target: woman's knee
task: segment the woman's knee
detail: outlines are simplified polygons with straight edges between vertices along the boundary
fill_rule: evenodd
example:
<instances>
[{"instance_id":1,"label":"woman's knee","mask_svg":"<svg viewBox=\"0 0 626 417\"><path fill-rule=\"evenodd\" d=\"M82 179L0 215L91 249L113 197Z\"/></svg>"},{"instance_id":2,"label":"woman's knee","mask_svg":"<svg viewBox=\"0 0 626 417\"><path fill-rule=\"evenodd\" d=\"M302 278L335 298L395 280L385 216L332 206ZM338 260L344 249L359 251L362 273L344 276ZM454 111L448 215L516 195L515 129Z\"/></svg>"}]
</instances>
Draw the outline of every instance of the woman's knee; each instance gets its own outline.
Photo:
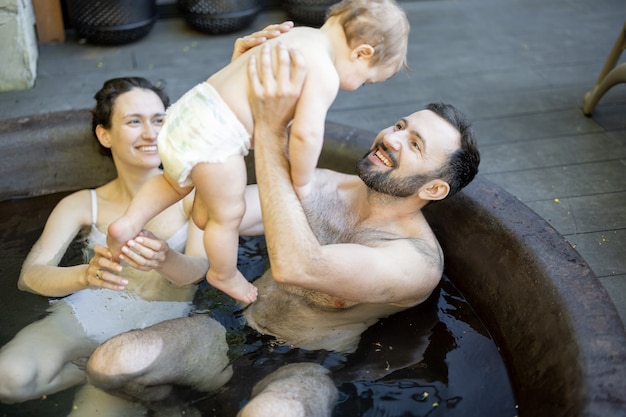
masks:
<instances>
[{"instance_id":1,"label":"woman's knee","mask_svg":"<svg viewBox=\"0 0 626 417\"><path fill-rule=\"evenodd\" d=\"M0 375L3 375L0 379L0 402L8 404L22 402L31 399L36 391L37 385L37 371L32 360L24 360L14 357L7 357L10 355L0 355Z\"/></svg>"}]
</instances>

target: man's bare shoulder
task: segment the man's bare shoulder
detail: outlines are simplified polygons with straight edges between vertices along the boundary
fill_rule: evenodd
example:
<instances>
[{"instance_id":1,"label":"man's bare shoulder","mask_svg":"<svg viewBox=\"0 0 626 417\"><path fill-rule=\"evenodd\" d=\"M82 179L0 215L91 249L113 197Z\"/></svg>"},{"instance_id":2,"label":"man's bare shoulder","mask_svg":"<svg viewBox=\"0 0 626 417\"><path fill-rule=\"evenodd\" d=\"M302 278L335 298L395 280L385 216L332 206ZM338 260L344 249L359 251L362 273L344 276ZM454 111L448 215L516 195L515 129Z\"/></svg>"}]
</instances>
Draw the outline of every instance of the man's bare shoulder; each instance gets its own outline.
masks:
<instances>
[{"instance_id":1,"label":"man's bare shoulder","mask_svg":"<svg viewBox=\"0 0 626 417\"><path fill-rule=\"evenodd\" d=\"M411 220L403 220L399 219L397 223L390 222L385 226L381 226L381 233L389 233L390 238L386 239L381 236L380 240L381 244L403 246L408 250L421 257L431 265L439 269L443 264L443 253L437 238L423 214L419 213L419 215L412 216Z\"/></svg>"}]
</instances>

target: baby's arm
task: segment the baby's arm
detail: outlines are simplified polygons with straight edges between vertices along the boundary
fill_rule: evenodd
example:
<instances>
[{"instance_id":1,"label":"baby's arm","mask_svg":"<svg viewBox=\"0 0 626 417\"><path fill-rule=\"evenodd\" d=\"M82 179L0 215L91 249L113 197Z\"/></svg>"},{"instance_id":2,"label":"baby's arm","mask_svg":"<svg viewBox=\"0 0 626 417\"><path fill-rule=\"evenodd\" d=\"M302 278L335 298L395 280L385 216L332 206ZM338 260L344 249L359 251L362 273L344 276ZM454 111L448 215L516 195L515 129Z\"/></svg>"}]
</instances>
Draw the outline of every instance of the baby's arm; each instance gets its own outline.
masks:
<instances>
[{"instance_id":1,"label":"baby's arm","mask_svg":"<svg viewBox=\"0 0 626 417\"><path fill-rule=\"evenodd\" d=\"M331 62L329 69L327 65L320 65L319 61L315 64L311 65L312 60L308 58L307 63L309 70L303 91L295 112L294 119L290 129L288 149L288 154L291 168L291 179L299 198L303 199L310 193L310 185L323 145L326 114L337 94L339 87L339 79Z\"/></svg>"}]
</instances>

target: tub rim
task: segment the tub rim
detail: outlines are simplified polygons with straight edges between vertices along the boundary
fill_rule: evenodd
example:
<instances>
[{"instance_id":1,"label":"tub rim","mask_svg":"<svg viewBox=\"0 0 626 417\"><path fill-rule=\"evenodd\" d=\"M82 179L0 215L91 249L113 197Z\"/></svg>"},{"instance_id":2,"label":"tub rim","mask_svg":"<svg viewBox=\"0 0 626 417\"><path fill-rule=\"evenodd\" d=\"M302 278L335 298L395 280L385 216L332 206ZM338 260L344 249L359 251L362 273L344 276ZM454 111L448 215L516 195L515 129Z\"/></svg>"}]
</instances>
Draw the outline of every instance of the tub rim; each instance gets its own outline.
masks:
<instances>
[{"instance_id":1,"label":"tub rim","mask_svg":"<svg viewBox=\"0 0 626 417\"><path fill-rule=\"evenodd\" d=\"M479 175L467 188L449 200L429 205L424 212L441 242L446 258L446 273L468 299L494 337L508 367L521 415L545 416L613 416L626 409L626 337L623 324L607 292L584 260L554 228L515 197ZM87 141L84 137L92 137L89 110L82 109L42 114L0 121L0 155L5 155L5 179L0 187L0 199L39 195L100 185L116 175L110 159L99 154L96 140ZM369 148L375 133L328 121L321 167L332 167L344 172L352 172L355 161ZM499 270L483 264L486 249L495 265L514 264L516 276L525 278L524 291L499 275ZM522 294L527 300L526 309L506 304ZM483 280L460 279L469 271L482 276ZM69 157L68 163L55 164L54 155ZM551 333L552 337L540 342L538 330ZM515 324L506 326L495 317L505 317ZM523 324L533 321L540 326L533 331ZM519 245L520 253L512 253L508 245ZM541 300L547 309L540 310L533 300ZM450 237L460 232L462 238L451 243ZM467 265L470 254L475 265ZM491 242L485 236L499 236ZM254 181L254 173L249 169L249 177ZM455 222L443 220L453 217ZM492 298L484 299L486 292Z\"/></svg>"}]
</instances>

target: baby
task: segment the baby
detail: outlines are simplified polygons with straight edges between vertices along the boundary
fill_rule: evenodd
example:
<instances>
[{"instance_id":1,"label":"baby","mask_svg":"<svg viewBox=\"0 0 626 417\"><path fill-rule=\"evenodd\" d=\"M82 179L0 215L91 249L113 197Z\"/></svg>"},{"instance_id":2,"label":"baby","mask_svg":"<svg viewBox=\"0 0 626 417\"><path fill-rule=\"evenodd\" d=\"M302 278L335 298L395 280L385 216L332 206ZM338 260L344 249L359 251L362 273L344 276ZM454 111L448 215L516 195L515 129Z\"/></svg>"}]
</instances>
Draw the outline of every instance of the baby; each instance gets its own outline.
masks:
<instances>
[{"instance_id":1,"label":"baby","mask_svg":"<svg viewBox=\"0 0 626 417\"><path fill-rule=\"evenodd\" d=\"M158 136L158 149L164 168L164 173L149 180L136 194L124 216L112 223L108 229L107 243L114 256L118 256L126 242L138 235L149 220L196 188L196 198L204 207L208 216L204 231L204 243L210 266L205 278L209 283L239 301L247 304L256 300L257 290L236 268L239 229L245 210L244 192L247 182L244 157L252 146L253 120L248 101L247 65L251 54L259 55L262 47L255 47L186 93L167 110L165 123ZM322 149L326 115L339 90L355 90L363 84L381 82L391 77L406 65L409 24L405 14L394 0L344 0L330 7L325 23L321 28L297 27L266 43L283 42L287 48L299 50L309 71L291 124L288 149L293 184L299 198L304 199L310 191L310 182Z\"/></svg>"}]
</instances>

